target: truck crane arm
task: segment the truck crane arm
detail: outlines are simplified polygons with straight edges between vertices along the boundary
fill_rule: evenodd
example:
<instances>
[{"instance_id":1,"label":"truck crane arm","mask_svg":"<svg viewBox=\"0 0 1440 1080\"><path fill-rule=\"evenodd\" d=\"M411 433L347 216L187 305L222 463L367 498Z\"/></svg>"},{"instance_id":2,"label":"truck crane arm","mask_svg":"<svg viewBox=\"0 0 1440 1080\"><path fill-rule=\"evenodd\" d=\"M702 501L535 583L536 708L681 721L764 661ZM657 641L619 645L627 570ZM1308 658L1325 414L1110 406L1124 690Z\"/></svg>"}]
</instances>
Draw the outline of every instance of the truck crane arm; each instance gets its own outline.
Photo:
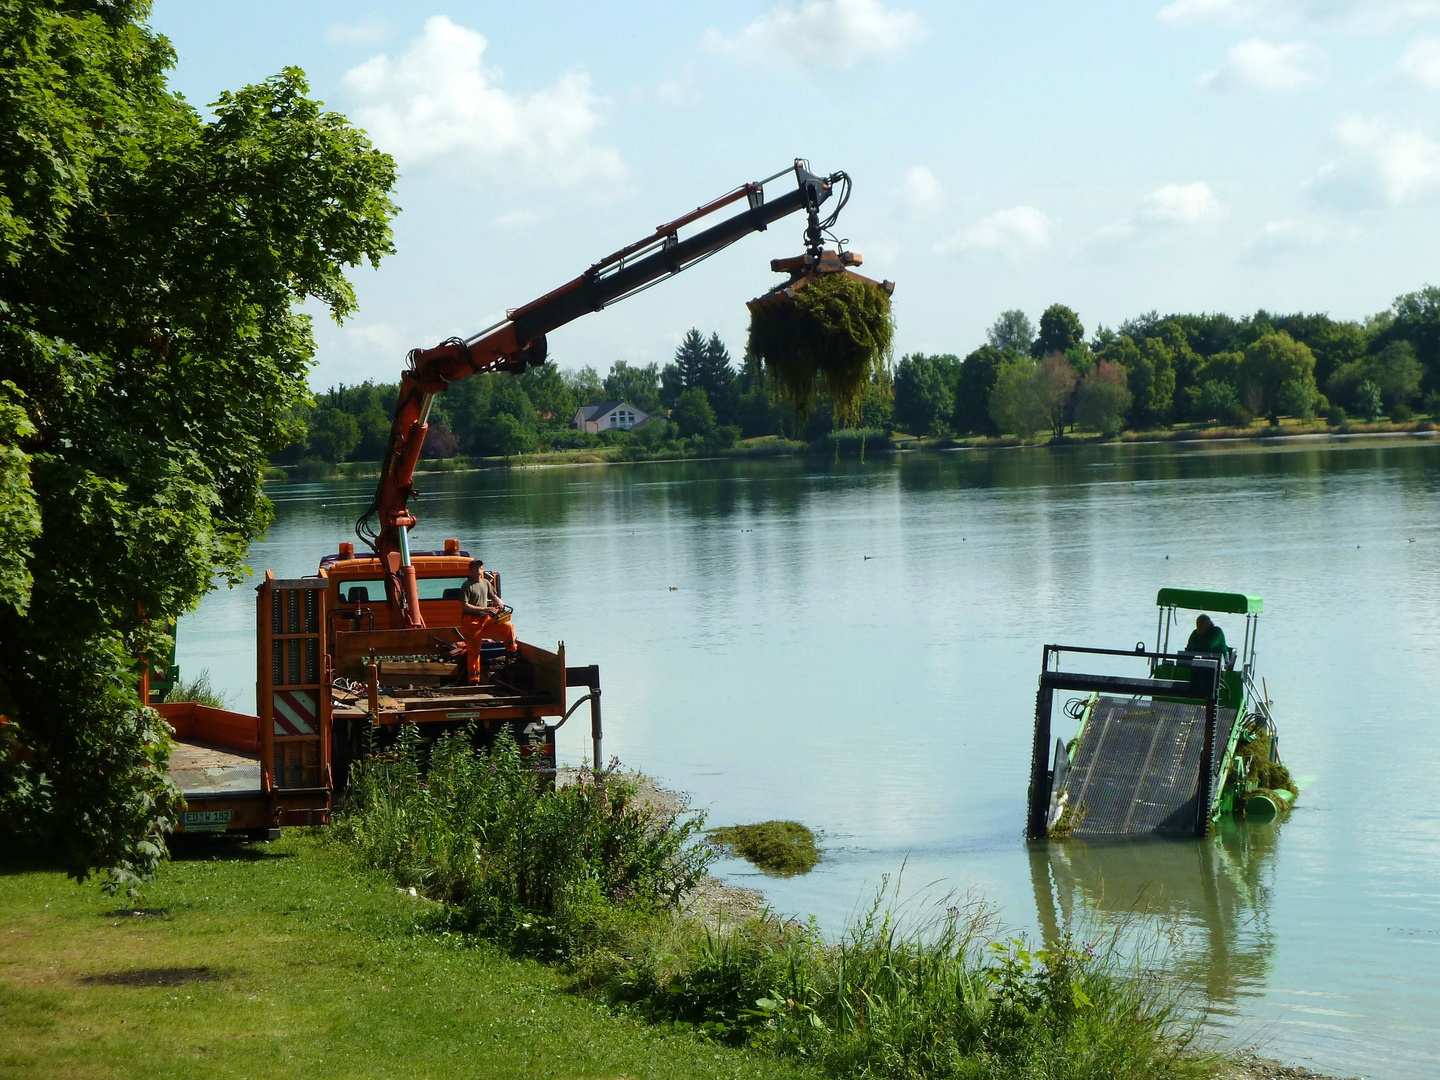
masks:
<instances>
[{"instance_id":1,"label":"truck crane arm","mask_svg":"<svg viewBox=\"0 0 1440 1080\"><path fill-rule=\"evenodd\" d=\"M428 432L428 416L435 396L471 374L501 371L519 373L546 360L546 334L590 312L598 311L683 270L753 232L764 231L770 224L802 209L808 213L804 262L819 265L823 237L848 199L851 180L841 171L824 178L811 172L801 159L764 181L749 182L675 220L597 262L573 280L519 308L509 310L504 320L465 339L452 338L433 348L411 350L403 376L375 498L356 524L357 536L381 558L392 628L424 627L415 573L410 561L408 532L417 522L408 504L413 494L414 473ZM742 200L747 206L738 213L681 240L679 230ZM797 188L767 202L765 184L793 173ZM839 188L836 209L822 222L817 210Z\"/></svg>"}]
</instances>

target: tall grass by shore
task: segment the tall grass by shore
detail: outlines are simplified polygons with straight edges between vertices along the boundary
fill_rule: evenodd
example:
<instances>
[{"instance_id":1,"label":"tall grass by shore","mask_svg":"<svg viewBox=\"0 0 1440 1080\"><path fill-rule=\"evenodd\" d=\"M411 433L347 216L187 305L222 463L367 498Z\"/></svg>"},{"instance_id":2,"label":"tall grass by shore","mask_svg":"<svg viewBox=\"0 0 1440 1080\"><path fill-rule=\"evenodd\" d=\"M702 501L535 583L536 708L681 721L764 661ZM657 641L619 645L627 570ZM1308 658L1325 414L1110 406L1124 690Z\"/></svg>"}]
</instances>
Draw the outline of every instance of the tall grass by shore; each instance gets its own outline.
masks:
<instances>
[{"instance_id":1,"label":"tall grass by shore","mask_svg":"<svg viewBox=\"0 0 1440 1080\"><path fill-rule=\"evenodd\" d=\"M503 939L521 951L563 956L591 941L617 909L661 910L672 906L700 881L713 855L699 840L703 823L696 817L673 816L659 822L637 801L635 783L617 775L602 778L587 768L568 786L544 791L506 728L490 753L475 751L468 731L445 735L428 748L412 724L406 726L390 754L355 764L336 832L366 863L389 871L401 885L413 887L446 904L463 927Z\"/></svg>"},{"instance_id":2,"label":"tall grass by shore","mask_svg":"<svg viewBox=\"0 0 1440 1080\"><path fill-rule=\"evenodd\" d=\"M474 751L464 732L439 739L430 754L413 734L387 759L358 764L335 832L361 860L443 904L436 917L560 963L577 989L660 1022L691 1026L723 1042L763 1047L784 1058L807 1060L836 1077L1113 1080L1184 1080L1215 1075L1215 1062L1195 1047L1196 1024L1179 1005L1179 993L1160 976L1125 964L1115 950L1064 943L1038 951L1017 940L997 940L993 914L979 905L939 901L915 918L894 889L883 889L837 941L827 940L817 926L766 914L737 922L685 915L681 901L702 879L709 859L699 814L660 812L637 803L635 785L619 774L584 773L575 784L543 791L513 741L502 738L490 753Z\"/></svg>"}]
</instances>

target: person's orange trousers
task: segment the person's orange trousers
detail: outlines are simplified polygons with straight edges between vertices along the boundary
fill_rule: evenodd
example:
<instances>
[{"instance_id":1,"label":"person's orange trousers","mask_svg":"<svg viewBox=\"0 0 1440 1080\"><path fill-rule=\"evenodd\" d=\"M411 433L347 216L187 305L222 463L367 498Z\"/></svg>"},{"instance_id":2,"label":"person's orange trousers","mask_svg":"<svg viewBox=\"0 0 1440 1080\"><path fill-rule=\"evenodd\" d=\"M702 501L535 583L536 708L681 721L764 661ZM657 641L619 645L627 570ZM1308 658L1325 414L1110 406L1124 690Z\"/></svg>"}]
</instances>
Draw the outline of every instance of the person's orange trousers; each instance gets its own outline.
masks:
<instances>
[{"instance_id":1,"label":"person's orange trousers","mask_svg":"<svg viewBox=\"0 0 1440 1080\"><path fill-rule=\"evenodd\" d=\"M502 620L491 615L477 616L466 613L462 617L461 631L466 643L468 678L472 681L479 677L481 665L481 649L483 641L498 641L503 643L507 652L512 653L518 649L515 628L508 619Z\"/></svg>"}]
</instances>

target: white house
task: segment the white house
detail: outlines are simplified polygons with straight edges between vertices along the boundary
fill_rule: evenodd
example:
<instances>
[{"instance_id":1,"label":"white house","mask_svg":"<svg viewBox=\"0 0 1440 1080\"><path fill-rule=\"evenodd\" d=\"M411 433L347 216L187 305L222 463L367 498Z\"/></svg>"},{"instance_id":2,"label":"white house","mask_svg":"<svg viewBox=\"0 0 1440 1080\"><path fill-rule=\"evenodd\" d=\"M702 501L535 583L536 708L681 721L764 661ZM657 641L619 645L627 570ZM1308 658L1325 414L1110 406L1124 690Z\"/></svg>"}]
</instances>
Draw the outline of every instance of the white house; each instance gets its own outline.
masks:
<instances>
[{"instance_id":1,"label":"white house","mask_svg":"<svg viewBox=\"0 0 1440 1080\"><path fill-rule=\"evenodd\" d=\"M643 424L650 419L650 415L624 401L613 401L583 407L577 410L571 422L571 427L586 433L597 433L608 430L630 430Z\"/></svg>"}]
</instances>

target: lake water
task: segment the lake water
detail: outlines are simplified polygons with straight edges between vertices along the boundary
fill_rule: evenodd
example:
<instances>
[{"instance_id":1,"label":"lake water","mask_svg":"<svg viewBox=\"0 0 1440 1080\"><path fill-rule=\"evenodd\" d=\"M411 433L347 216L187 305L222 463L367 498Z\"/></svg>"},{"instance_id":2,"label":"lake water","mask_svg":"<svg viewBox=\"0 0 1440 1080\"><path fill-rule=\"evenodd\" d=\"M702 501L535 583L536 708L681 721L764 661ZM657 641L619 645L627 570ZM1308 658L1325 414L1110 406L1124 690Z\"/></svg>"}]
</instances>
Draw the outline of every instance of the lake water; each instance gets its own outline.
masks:
<instances>
[{"instance_id":1,"label":"lake water","mask_svg":"<svg viewBox=\"0 0 1440 1080\"><path fill-rule=\"evenodd\" d=\"M523 637L546 646L564 638L570 663L602 665L606 752L691 793L715 824L793 817L822 833L826 860L807 877L761 880L733 861L721 866L737 882L760 885L779 910L814 914L832 930L904 864L903 892L957 890L994 902L1008 925L1033 936L1093 924L1097 913L1130 913L1175 935L1169 960L1188 969L1210 998L1217 1031L1291 1062L1338 1073L1391 1078L1433 1077L1440 1066L1440 744L1435 720L1440 691L1440 442L1407 438L1204 449L1166 446L913 454L866 464L788 460L684 463L494 472L423 478L416 546L430 548L451 535L501 573ZM1227 827L1208 840L1029 850L1022 839L1035 691L1043 643L1129 647L1155 638L1155 590L1168 584L1263 594L1258 666L1273 699L1285 758L1304 789L1292 819L1280 825ZM350 532L372 483L273 486L277 521L251 562L285 577L307 573ZM251 708L254 693L253 592L246 588L212 594L179 631L182 670L208 668L236 707ZM578 720L559 734L562 757L576 763L587 751L588 724ZM1237 644L1244 624L1234 616L1217 619Z\"/></svg>"}]
</instances>

